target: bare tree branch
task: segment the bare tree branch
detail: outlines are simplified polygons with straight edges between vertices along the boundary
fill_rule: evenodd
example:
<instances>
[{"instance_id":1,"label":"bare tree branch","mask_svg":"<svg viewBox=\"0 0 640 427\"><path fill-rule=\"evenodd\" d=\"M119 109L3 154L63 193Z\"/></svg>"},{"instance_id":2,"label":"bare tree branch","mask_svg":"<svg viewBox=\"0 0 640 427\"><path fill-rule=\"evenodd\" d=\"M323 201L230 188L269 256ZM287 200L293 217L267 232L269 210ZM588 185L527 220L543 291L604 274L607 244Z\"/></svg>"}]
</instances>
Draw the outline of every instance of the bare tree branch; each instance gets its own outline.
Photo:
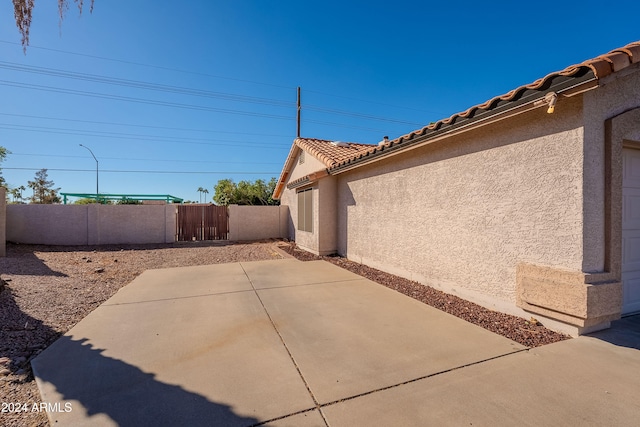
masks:
<instances>
[{"instance_id":1,"label":"bare tree branch","mask_svg":"<svg viewBox=\"0 0 640 427\"><path fill-rule=\"evenodd\" d=\"M32 22L32 14L35 4L35 0L12 0L14 7L14 16L16 21L16 25L21 35L21 41L25 55L26 53L26 49L29 44L30 27ZM60 26L69 7L69 0L58 0L58 8L60 19ZM73 0L76 4L79 10L80 16L82 13L84 0ZM94 0L91 0L90 9L90 13L93 13Z\"/></svg>"}]
</instances>

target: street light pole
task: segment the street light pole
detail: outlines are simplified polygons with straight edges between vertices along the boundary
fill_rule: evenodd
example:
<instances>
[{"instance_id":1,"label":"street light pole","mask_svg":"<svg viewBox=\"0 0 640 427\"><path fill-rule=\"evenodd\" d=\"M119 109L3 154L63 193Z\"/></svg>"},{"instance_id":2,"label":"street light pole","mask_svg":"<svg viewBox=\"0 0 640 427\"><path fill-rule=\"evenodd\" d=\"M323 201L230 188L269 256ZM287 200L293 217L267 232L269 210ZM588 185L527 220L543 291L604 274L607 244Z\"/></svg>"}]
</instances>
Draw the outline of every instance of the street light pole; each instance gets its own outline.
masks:
<instances>
[{"instance_id":1,"label":"street light pole","mask_svg":"<svg viewBox=\"0 0 640 427\"><path fill-rule=\"evenodd\" d=\"M82 147L87 149L91 154L96 162L96 199L98 199L99 195L99 183L98 178L99 164L97 159L91 149L90 149L82 144L78 144Z\"/></svg>"}]
</instances>

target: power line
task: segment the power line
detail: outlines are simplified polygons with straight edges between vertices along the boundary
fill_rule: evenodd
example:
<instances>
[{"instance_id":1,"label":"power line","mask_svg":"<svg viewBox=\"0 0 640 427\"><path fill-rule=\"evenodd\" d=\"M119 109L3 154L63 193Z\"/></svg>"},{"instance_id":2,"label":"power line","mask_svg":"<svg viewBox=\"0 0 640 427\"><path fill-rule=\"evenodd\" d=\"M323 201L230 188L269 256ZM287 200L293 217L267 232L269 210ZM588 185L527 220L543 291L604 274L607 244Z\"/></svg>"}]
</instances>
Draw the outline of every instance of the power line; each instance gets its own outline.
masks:
<instances>
[{"instance_id":1,"label":"power line","mask_svg":"<svg viewBox=\"0 0 640 427\"><path fill-rule=\"evenodd\" d=\"M271 175L278 174L281 172L258 172L236 171L177 171L155 170L120 170L100 169L100 173L127 173L150 174L228 174L240 174L263 175ZM95 169L78 169L56 168L44 168L48 171L67 172L91 172L95 173ZM2 170L14 170L37 171L44 169L42 168L7 167L3 167Z\"/></svg>"},{"instance_id":2,"label":"power line","mask_svg":"<svg viewBox=\"0 0 640 427\"><path fill-rule=\"evenodd\" d=\"M210 133L217 133L241 135L247 135L267 137L278 137L293 138L293 134L288 135L280 134L273 134L253 133L234 131L208 130L206 129L182 128L176 127L156 126L127 123L110 122L86 120L50 117L8 113L0 112L0 115L15 117L30 118L58 121L74 122L91 124L110 125L129 127L135 127L155 129L184 131Z\"/></svg>"},{"instance_id":3,"label":"power line","mask_svg":"<svg viewBox=\"0 0 640 427\"><path fill-rule=\"evenodd\" d=\"M342 110L338 110L325 108L317 106L307 106L303 109L309 110L328 113L333 114L342 115L360 118L371 120L383 121L401 124L405 124L417 126L421 125L420 123L394 119L383 118L366 114L350 112Z\"/></svg>"},{"instance_id":4,"label":"power line","mask_svg":"<svg viewBox=\"0 0 640 427\"><path fill-rule=\"evenodd\" d=\"M139 81L112 78L110 77L64 71L47 68L23 66L6 62L0 62L0 68L34 73L66 78L76 80L82 80L95 82L164 92L184 94L194 96L214 98L230 101L243 102L281 107L290 107L295 105L294 103L272 99L245 96L233 94L180 87L156 84ZM305 110L322 112L330 114L354 117L369 120L380 121L417 126L422 124L402 120L385 118L372 115L333 109L311 105L305 106Z\"/></svg>"},{"instance_id":5,"label":"power line","mask_svg":"<svg viewBox=\"0 0 640 427\"><path fill-rule=\"evenodd\" d=\"M294 107L296 103L277 99L257 97L198 89L153 83L135 80L123 79L100 75L84 73L79 73L52 68L21 65L16 63L0 61L0 67L8 70L24 72L76 80L81 80L106 84L172 93L183 94L195 96L220 99L230 101L242 102L285 107Z\"/></svg>"},{"instance_id":6,"label":"power line","mask_svg":"<svg viewBox=\"0 0 640 427\"><path fill-rule=\"evenodd\" d=\"M229 77L191 71L168 67L154 65L118 59L104 57L95 55L85 54L37 46L29 45L29 49L37 49L60 53L77 56L90 58L139 66L176 72L187 74L216 78L253 84L267 86L283 88L295 90L295 87L280 85L269 83ZM0 43L19 45L19 43L4 40L0 40Z\"/></svg>"},{"instance_id":7,"label":"power line","mask_svg":"<svg viewBox=\"0 0 640 427\"><path fill-rule=\"evenodd\" d=\"M106 94L95 92L79 91L71 89L59 88L48 86L21 83L12 81L0 80L0 85L27 89L69 94L82 96L146 104L178 108L182 108L195 110L219 112L223 113L286 120L294 120L294 117L244 111L201 106L145 99ZM306 120L304 122L321 124L329 126L333 126L356 129L379 133L389 132L387 130L374 129L365 127L349 125L332 122Z\"/></svg>"},{"instance_id":8,"label":"power line","mask_svg":"<svg viewBox=\"0 0 640 427\"><path fill-rule=\"evenodd\" d=\"M355 101L388 107L403 109L419 112L425 113L438 114L442 116L446 116L446 113L438 111L418 109L413 107L401 106L390 104L386 102L367 100L342 95L332 94L320 91L315 90L305 89L305 92L315 93L318 94L338 98L347 99Z\"/></svg>"},{"instance_id":9,"label":"power line","mask_svg":"<svg viewBox=\"0 0 640 427\"><path fill-rule=\"evenodd\" d=\"M283 107L294 107L295 103L278 99L257 97L198 89L167 85L134 80L114 78L107 76L74 72L44 67L27 66L9 62L0 61L0 68L69 79L87 81L170 93L175 93L201 97L220 99L229 101L250 103ZM372 120L420 126L420 123L382 117L360 113L334 109L311 105L307 105L303 109L308 110Z\"/></svg>"},{"instance_id":10,"label":"power line","mask_svg":"<svg viewBox=\"0 0 640 427\"><path fill-rule=\"evenodd\" d=\"M223 113L284 120L293 120L293 117L278 115L238 110L210 107L156 100L101 93L84 91L33 84L28 84L12 81L0 80L0 85L28 89L90 97L130 102L152 105L203 111L209 111Z\"/></svg>"},{"instance_id":11,"label":"power line","mask_svg":"<svg viewBox=\"0 0 640 427\"><path fill-rule=\"evenodd\" d=\"M157 162L184 163L194 163L217 164L232 164L255 165L273 165L277 164L279 165L283 162L244 162L246 161L238 162L226 161L222 162L202 160L186 160L164 159L135 158L113 157L106 157L100 156L99 159L102 160L136 161ZM18 153L12 152L10 156L48 157L46 158L77 158L85 159L89 156L81 156L61 155L47 154L39 153L41 154L27 153Z\"/></svg>"},{"instance_id":12,"label":"power line","mask_svg":"<svg viewBox=\"0 0 640 427\"><path fill-rule=\"evenodd\" d=\"M357 126L353 125L349 125L337 123L321 121L317 120L308 119L303 122L306 123L311 123L325 125L329 126L346 128L366 131L379 134L385 134L390 133L388 129L377 129Z\"/></svg>"},{"instance_id":13,"label":"power line","mask_svg":"<svg viewBox=\"0 0 640 427\"><path fill-rule=\"evenodd\" d=\"M74 129L34 126L7 124L9 123L0 123L0 129L21 131L83 136L124 140L136 140L156 142L166 142L184 144L189 144L223 146L274 147L289 147L290 144L281 144L267 143L256 141L234 141L187 137L175 138L156 135L133 134L117 132L95 131L91 131Z\"/></svg>"},{"instance_id":14,"label":"power line","mask_svg":"<svg viewBox=\"0 0 640 427\"><path fill-rule=\"evenodd\" d=\"M29 49L37 49L77 56L127 64L150 68L159 69L181 73L216 78L221 79L274 87L286 89L295 90L296 87L256 81L236 78L186 70L169 67L165 67L137 62L86 54L31 45L30 44ZM309 89L305 88L305 92L314 93L337 98L353 100L354 101L413 111L426 113L437 114L443 116L447 116L443 112L413 108L411 107L395 105L384 102L351 97L340 94L333 94L321 91ZM0 43L16 45L21 45L18 43L4 40L0 40Z\"/></svg>"}]
</instances>

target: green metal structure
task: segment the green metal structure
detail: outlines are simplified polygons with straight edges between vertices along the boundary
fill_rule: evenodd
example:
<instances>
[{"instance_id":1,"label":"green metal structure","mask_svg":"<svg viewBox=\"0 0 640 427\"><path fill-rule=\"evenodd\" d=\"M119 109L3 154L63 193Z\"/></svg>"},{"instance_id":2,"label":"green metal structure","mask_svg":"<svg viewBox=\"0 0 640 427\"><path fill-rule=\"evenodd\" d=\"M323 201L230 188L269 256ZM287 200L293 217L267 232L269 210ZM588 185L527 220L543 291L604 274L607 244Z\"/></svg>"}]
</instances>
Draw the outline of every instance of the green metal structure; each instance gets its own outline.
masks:
<instances>
[{"instance_id":1,"label":"green metal structure","mask_svg":"<svg viewBox=\"0 0 640 427\"><path fill-rule=\"evenodd\" d=\"M67 205L67 197L75 197L95 200L99 203L103 203L107 201L138 201L149 200L164 201L167 203L182 203L184 199L169 195L130 194L106 194L102 193L98 194L92 193L66 193L62 192L59 194L63 196L63 203Z\"/></svg>"}]
</instances>

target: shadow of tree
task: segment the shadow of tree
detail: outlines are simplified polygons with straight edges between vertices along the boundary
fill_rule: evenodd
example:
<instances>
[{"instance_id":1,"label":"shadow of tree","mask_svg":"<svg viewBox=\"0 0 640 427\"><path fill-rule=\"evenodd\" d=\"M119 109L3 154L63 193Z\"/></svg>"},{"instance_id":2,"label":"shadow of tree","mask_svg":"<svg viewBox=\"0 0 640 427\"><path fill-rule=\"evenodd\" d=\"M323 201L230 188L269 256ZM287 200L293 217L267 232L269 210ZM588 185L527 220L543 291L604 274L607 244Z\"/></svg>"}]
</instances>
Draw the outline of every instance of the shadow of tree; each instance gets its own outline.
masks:
<instances>
[{"instance_id":1,"label":"shadow of tree","mask_svg":"<svg viewBox=\"0 0 640 427\"><path fill-rule=\"evenodd\" d=\"M229 406L211 401L201 395L184 390L182 387L163 383L155 379L155 375L145 372L134 366L102 354L104 350L92 348L86 339L74 340L67 336L63 336L32 362L35 375L43 388L43 381L50 384L44 386L43 399L48 402L54 401L51 392L58 393L64 401L77 400L85 409L88 415L104 414L120 426L139 426L143 425L166 426L184 425L195 426L251 426L257 424L260 420L235 414ZM54 413L51 417L53 423L64 423L65 413Z\"/></svg>"},{"instance_id":2,"label":"shadow of tree","mask_svg":"<svg viewBox=\"0 0 640 427\"><path fill-rule=\"evenodd\" d=\"M67 274L52 270L35 254L36 250L30 245L25 245L7 244L7 253L6 257L0 257L0 273L12 275L31 275L46 276L67 277Z\"/></svg>"},{"instance_id":3,"label":"shadow of tree","mask_svg":"<svg viewBox=\"0 0 640 427\"><path fill-rule=\"evenodd\" d=\"M44 348L58 338L61 334L46 325L40 320L34 318L23 312L15 301L12 291L9 287L0 287L0 360L3 361L0 366L13 372L28 371L28 361Z\"/></svg>"},{"instance_id":4,"label":"shadow of tree","mask_svg":"<svg viewBox=\"0 0 640 427\"><path fill-rule=\"evenodd\" d=\"M61 334L48 326L41 321L23 312L16 302L11 286L2 286L0 281L0 372L0 380L0 402L17 402L31 405L40 403L29 363L32 358L38 355L41 351L58 338ZM29 412L25 413L2 413L0 425L28 425L35 426L46 425L46 414L37 412Z\"/></svg>"},{"instance_id":5,"label":"shadow of tree","mask_svg":"<svg viewBox=\"0 0 640 427\"><path fill-rule=\"evenodd\" d=\"M6 287L0 294L0 370L5 369L6 386L0 394L1 402L23 401L25 396L14 392L21 387L28 387L36 376L41 386L42 401L52 405L60 401L59 409L64 410L67 402L77 400L89 416L103 414L120 426L173 426L178 425L201 426L250 426L260 423L256 418L238 416L228 405L213 402L202 396L188 391L179 386L162 383L155 376L125 362L103 355L103 350L94 348L84 340L74 340L67 336L62 336L42 322L21 311L13 296L10 288ZM30 425L45 423L42 413L6 414L6 421ZM75 405L71 413L59 412L50 413L51 422L60 425L71 425L78 419L69 420L70 415L77 416L82 409ZM38 400L24 403L39 404ZM33 377L29 363L33 369Z\"/></svg>"},{"instance_id":6,"label":"shadow of tree","mask_svg":"<svg viewBox=\"0 0 640 427\"><path fill-rule=\"evenodd\" d=\"M626 317L613 322L612 321L611 328L590 334L589 336L608 342L615 345L640 350L640 314Z\"/></svg>"}]
</instances>

